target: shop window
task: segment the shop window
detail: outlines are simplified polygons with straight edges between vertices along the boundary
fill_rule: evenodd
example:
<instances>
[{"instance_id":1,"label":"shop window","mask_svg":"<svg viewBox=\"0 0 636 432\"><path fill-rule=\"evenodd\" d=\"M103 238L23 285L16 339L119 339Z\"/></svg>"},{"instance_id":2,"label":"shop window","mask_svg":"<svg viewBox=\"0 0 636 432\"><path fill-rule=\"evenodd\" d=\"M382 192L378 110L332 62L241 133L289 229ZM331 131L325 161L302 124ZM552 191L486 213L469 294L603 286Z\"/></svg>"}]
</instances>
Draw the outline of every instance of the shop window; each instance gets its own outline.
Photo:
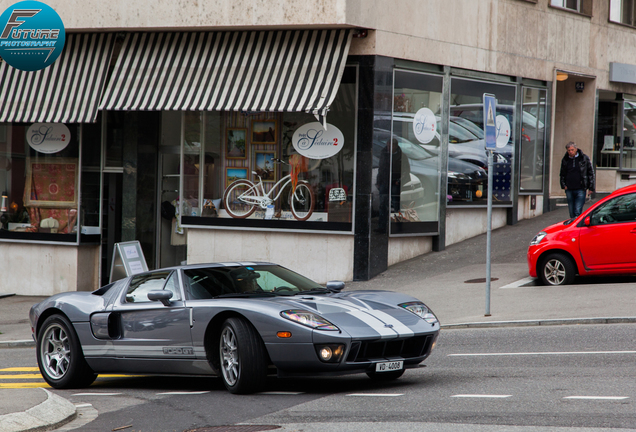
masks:
<instances>
[{"instance_id":1,"label":"shop window","mask_svg":"<svg viewBox=\"0 0 636 432\"><path fill-rule=\"evenodd\" d=\"M610 100L604 100L600 99L598 104L597 117L596 156L596 165L600 168L619 168L620 164L621 145L622 137L622 129L619 125L620 114L622 101ZM600 98L604 97L600 94Z\"/></svg>"},{"instance_id":2,"label":"shop window","mask_svg":"<svg viewBox=\"0 0 636 432\"><path fill-rule=\"evenodd\" d=\"M610 16L609 20L612 22L629 25L632 26L636 26L636 9L635 0L610 0Z\"/></svg>"},{"instance_id":3,"label":"shop window","mask_svg":"<svg viewBox=\"0 0 636 432\"><path fill-rule=\"evenodd\" d=\"M522 127L520 139L521 147L520 182L520 190L523 192L541 192L543 188L544 165L545 155L545 127L546 105L546 90L529 88L523 88L523 100Z\"/></svg>"},{"instance_id":4,"label":"shop window","mask_svg":"<svg viewBox=\"0 0 636 432\"><path fill-rule=\"evenodd\" d=\"M582 14L588 16L592 16L592 0L550 0L550 5L553 7L568 10Z\"/></svg>"},{"instance_id":5,"label":"shop window","mask_svg":"<svg viewBox=\"0 0 636 432\"><path fill-rule=\"evenodd\" d=\"M317 229L322 230L351 231L355 149L356 83L356 68L346 67L337 95L327 117L327 129L324 130L314 115L306 113L245 112L185 112L183 119L184 132L182 151L182 187L178 207L183 225L190 226L206 225L240 227ZM315 152L301 148L303 136L316 150L320 147L335 151Z\"/></svg>"},{"instance_id":6,"label":"shop window","mask_svg":"<svg viewBox=\"0 0 636 432\"><path fill-rule=\"evenodd\" d=\"M30 125L26 124L4 124L0 129L0 189L2 193L2 201L0 206L1 238L52 241L76 242L78 229L79 175L79 127L74 125L39 123Z\"/></svg>"},{"instance_id":7,"label":"shop window","mask_svg":"<svg viewBox=\"0 0 636 432\"><path fill-rule=\"evenodd\" d=\"M496 108L497 124L497 148L493 152L493 206L511 206L511 186L516 118L515 110L516 90L515 86L458 78L452 78L451 83L451 98L449 131L447 205L452 206L487 205L488 175L488 159L483 132L483 93L494 94L497 102Z\"/></svg>"},{"instance_id":8,"label":"shop window","mask_svg":"<svg viewBox=\"0 0 636 432\"><path fill-rule=\"evenodd\" d=\"M393 112L376 116L374 122L373 143L372 178L374 198L372 211L380 217L379 226L383 228L390 220L390 233L395 234L411 234L437 232L439 216L439 184L440 160L439 156L440 140L435 125L439 123L441 108L443 77L415 72L396 70L394 77ZM380 199L380 195L387 195L388 206L383 205L384 199Z\"/></svg>"}]
</instances>

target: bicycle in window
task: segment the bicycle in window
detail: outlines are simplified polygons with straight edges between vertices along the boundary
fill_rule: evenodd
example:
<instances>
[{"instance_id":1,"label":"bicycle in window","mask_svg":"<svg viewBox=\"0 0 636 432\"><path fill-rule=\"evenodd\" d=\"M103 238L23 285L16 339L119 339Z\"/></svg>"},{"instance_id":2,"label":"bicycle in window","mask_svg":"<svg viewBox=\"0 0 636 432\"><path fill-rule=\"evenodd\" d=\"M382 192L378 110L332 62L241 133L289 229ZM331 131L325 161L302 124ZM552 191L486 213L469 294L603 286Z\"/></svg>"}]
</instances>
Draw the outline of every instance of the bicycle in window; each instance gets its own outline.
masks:
<instances>
[{"instance_id":1,"label":"bicycle in window","mask_svg":"<svg viewBox=\"0 0 636 432\"><path fill-rule=\"evenodd\" d=\"M252 173L260 179L256 184L246 179L240 179L233 182L226 188L223 199L224 208L231 217L241 219L249 217L259 207L264 210L279 199L288 186L293 185L292 173L283 177L266 193L261 176L254 172ZM297 221L306 221L311 217L315 206L315 195L309 183L304 180L297 180L295 185L291 190L288 198L292 215ZM275 163L287 163L280 159L274 159ZM275 190L277 193L273 197Z\"/></svg>"}]
</instances>

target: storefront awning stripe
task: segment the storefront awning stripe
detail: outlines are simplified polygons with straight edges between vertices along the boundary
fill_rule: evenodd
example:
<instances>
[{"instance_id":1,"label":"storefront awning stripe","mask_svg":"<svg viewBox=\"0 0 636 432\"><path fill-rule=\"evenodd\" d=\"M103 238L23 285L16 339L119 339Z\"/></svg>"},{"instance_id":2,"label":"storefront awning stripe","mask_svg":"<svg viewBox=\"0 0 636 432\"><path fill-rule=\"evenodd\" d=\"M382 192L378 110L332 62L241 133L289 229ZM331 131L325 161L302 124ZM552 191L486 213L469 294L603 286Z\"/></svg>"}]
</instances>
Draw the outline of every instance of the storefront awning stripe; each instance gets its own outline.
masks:
<instances>
[{"instance_id":1,"label":"storefront awning stripe","mask_svg":"<svg viewBox=\"0 0 636 432\"><path fill-rule=\"evenodd\" d=\"M0 122L23 122L27 123L40 122L79 123L94 122L98 111L98 107L114 45L114 35L109 33L93 34L67 34L64 49L59 58L50 66L39 71L29 72L16 69L3 62L0 66Z\"/></svg>"},{"instance_id":2,"label":"storefront awning stripe","mask_svg":"<svg viewBox=\"0 0 636 432\"><path fill-rule=\"evenodd\" d=\"M335 96L344 68L351 39L351 29L334 30L296 30L245 32L187 32L165 33L132 33L127 35L99 109L116 110L181 110L236 111L285 111L308 112L324 116Z\"/></svg>"}]
</instances>

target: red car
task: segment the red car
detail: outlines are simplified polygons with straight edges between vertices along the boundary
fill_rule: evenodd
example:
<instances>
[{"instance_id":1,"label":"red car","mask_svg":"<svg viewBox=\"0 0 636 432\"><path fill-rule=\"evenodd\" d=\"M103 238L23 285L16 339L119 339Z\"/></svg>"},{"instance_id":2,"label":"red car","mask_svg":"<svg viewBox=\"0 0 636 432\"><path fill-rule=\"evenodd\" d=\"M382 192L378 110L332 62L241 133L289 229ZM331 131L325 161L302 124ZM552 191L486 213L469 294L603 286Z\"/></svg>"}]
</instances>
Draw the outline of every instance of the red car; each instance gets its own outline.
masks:
<instances>
[{"instance_id":1,"label":"red car","mask_svg":"<svg viewBox=\"0 0 636 432\"><path fill-rule=\"evenodd\" d=\"M544 285L562 285L572 283L577 274L581 276L596 275L636 275L636 185L632 185L617 190L608 196L600 200L576 218L552 225L537 234L531 241L527 255L530 277L537 277Z\"/></svg>"}]
</instances>

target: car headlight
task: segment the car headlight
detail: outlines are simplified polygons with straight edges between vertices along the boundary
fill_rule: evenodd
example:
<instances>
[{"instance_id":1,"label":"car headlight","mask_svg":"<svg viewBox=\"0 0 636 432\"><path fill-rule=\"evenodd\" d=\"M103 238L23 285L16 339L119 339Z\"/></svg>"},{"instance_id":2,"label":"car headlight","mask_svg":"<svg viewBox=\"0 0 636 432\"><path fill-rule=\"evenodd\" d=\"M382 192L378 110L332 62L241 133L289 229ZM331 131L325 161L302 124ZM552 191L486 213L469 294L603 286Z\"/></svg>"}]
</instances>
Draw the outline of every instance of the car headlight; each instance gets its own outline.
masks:
<instances>
[{"instance_id":1,"label":"car headlight","mask_svg":"<svg viewBox=\"0 0 636 432\"><path fill-rule=\"evenodd\" d=\"M322 362L329 363L339 363L344 353L344 348L345 348L343 344L326 344L324 345L316 345L315 347L319 358Z\"/></svg>"},{"instance_id":2,"label":"car headlight","mask_svg":"<svg viewBox=\"0 0 636 432\"><path fill-rule=\"evenodd\" d=\"M281 312L280 315L284 318L302 325L318 330L335 331L339 331L339 328L324 318L312 312L304 310L287 310Z\"/></svg>"},{"instance_id":3,"label":"car headlight","mask_svg":"<svg viewBox=\"0 0 636 432\"><path fill-rule=\"evenodd\" d=\"M434 325L439 322L437 318L434 314L424 303L420 302L410 302L404 303L398 305L413 313L432 325Z\"/></svg>"},{"instance_id":4,"label":"car headlight","mask_svg":"<svg viewBox=\"0 0 636 432\"><path fill-rule=\"evenodd\" d=\"M535 235L534 237L531 241L530 243L531 247L533 245L537 245L546 237L547 233L542 231Z\"/></svg>"}]
</instances>

